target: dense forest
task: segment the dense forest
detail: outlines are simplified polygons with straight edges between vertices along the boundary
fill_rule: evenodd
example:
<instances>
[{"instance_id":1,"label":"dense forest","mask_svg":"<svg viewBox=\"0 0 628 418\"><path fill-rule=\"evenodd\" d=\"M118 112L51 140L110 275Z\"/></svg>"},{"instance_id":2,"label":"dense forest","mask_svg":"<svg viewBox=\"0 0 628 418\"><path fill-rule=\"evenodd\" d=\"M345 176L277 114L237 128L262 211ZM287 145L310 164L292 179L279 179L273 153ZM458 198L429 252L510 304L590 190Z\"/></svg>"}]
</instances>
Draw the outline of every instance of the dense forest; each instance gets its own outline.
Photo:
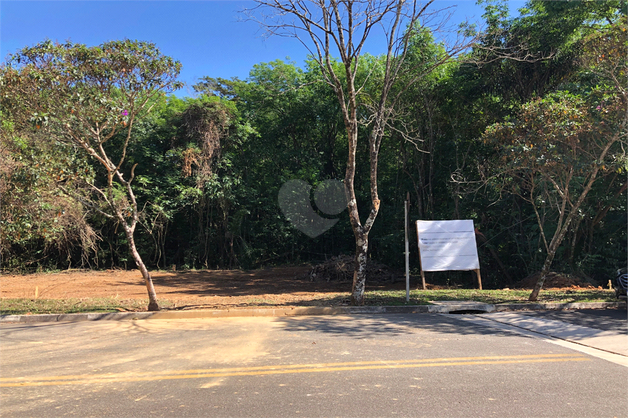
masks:
<instances>
[{"instance_id":1,"label":"dense forest","mask_svg":"<svg viewBox=\"0 0 628 418\"><path fill-rule=\"evenodd\" d=\"M130 51L141 56L134 65L152 64L136 79L123 78L94 97L68 99L81 86L50 77L54 53L96 54L92 48L46 42L18 53L1 68L0 245L3 271L41 271L74 268L136 268L136 262L128 247L131 238L148 269L233 269L321 262L339 254L355 254L354 236L346 210L332 217L317 209L319 216L340 219L331 229L313 239L292 226L278 205L278 195L283 184L297 178L315 187L329 179L344 179L347 160L347 134L336 95L314 60L300 64L279 60L254 66L246 80L205 77L192 87L198 94L190 99L173 96L179 64L159 55L154 45L128 41L115 41L100 47L101 54L122 50L116 62L131 62ZM484 287L507 287L545 267L603 285L627 260L627 91L627 3L623 1L530 2L517 18L509 16L507 2L486 4L484 31L473 46L440 65L400 95L399 108L383 135L379 155L379 214L370 234L369 258L398 269L404 265L404 202L409 195L411 220L474 219ZM357 99L359 116L368 120L369 90L378 90L385 56L363 55L358 75L366 89ZM442 59L445 48L426 27L411 38L408 60L422 63L416 71ZM370 205L368 141L359 141L357 150L355 188L358 205ZM470 273L449 272L430 276L431 281L472 286L474 278ZM77 138L81 126L94 135L111 132L92 152ZM110 79L105 65L76 70L99 80ZM416 234L411 234L411 269L418 271ZM367 138L369 126L359 125L358 137ZM42 72L19 73L31 64ZM96 131L86 124L102 119Z\"/></svg>"}]
</instances>

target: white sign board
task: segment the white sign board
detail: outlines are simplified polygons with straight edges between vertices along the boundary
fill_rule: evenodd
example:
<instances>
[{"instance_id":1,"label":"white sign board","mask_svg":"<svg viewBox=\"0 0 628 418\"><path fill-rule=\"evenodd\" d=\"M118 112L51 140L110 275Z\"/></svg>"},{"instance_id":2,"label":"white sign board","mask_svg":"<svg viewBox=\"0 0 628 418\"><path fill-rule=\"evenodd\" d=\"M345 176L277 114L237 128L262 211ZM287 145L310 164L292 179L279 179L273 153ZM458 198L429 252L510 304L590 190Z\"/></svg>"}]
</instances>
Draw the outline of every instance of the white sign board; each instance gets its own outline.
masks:
<instances>
[{"instance_id":1,"label":"white sign board","mask_svg":"<svg viewBox=\"0 0 628 418\"><path fill-rule=\"evenodd\" d=\"M416 221L420 255L422 271L470 270L476 270L480 268L475 237L474 225L472 220L450 220L446 221Z\"/></svg>"}]
</instances>

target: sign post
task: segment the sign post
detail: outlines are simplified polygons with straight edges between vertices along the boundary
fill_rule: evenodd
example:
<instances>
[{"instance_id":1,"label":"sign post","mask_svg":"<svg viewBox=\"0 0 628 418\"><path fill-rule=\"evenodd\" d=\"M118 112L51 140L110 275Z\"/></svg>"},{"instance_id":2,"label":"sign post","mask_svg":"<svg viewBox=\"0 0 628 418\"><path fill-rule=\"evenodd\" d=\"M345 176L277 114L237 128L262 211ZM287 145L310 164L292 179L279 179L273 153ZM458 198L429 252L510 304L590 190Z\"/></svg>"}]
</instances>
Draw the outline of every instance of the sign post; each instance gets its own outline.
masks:
<instances>
[{"instance_id":1,"label":"sign post","mask_svg":"<svg viewBox=\"0 0 628 418\"><path fill-rule=\"evenodd\" d=\"M447 221L416 221L419 252L423 285L423 289L425 289L424 271L445 271L450 270L475 271L478 281L478 288L482 289L479 261L475 236L475 231L472 220L449 220Z\"/></svg>"},{"instance_id":2,"label":"sign post","mask_svg":"<svg viewBox=\"0 0 628 418\"><path fill-rule=\"evenodd\" d=\"M405 241L405 261L406 283L406 302L409 303L409 251L408 228L408 222L409 200L409 194L408 192L404 207L405 216L404 219Z\"/></svg>"}]
</instances>

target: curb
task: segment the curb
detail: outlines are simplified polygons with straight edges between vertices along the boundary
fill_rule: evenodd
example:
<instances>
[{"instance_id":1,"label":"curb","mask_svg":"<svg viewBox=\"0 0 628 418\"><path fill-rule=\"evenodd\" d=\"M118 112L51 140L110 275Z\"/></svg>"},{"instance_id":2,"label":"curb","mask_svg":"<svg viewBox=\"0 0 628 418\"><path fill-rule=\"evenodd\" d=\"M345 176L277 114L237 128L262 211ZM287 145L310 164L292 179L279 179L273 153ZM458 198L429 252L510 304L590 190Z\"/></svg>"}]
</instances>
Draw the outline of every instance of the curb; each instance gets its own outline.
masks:
<instances>
[{"instance_id":1,"label":"curb","mask_svg":"<svg viewBox=\"0 0 628 418\"><path fill-rule=\"evenodd\" d=\"M75 322L84 321L166 319L215 318L238 317L271 317L321 315L386 314L451 313L482 313L539 310L613 309L627 307L625 302L538 303L488 304L477 302L435 301L433 305L398 306L324 307L261 308L251 309L211 310L171 311L147 312L103 313L51 314L23 315L0 315L0 323Z\"/></svg>"}]
</instances>

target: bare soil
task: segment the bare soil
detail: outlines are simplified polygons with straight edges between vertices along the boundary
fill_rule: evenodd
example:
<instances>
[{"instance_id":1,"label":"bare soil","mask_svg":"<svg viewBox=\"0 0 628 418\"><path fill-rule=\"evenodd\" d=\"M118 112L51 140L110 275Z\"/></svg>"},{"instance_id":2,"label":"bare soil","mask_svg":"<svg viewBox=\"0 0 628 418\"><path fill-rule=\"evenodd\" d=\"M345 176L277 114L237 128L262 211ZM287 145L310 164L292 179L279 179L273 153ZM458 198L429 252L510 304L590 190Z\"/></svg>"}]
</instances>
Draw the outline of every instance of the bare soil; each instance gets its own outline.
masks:
<instances>
[{"instance_id":1,"label":"bare soil","mask_svg":"<svg viewBox=\"0 0 628 418\"><path fill-rule=\"evenodd\" d=\"M589 289L597 288L577 277L564 275L554 272L549 272L544 283L544 288L555 288L562 289L566 288ZM516 284L516 288L533 289L540 276L540 272L531 275L517 283Z\"/></svg>"},{"instance_id":2,"label":"bare soil","mask_svg":"<svg viewBox=\"0 0 628 418\"><path fill-rule=\"evenodd\" d=\"M345 295L347 304L351 287L351 283L332 281L313 281L309 276L312 266L270 268L250 271L235 270L161 271L151 272L158 299L170 301L175 307L196 308L201 307L216 308L296 304L307 305L322 305L330 299ZM71 270L62 272L21 275L3 274L0 279L0 297L5 298L30 298L53 299L80 298L107 298L147 300L147 291L142 277L139 271L111 270L103 271L81 270ZM405 283L389 283L375 283L367 287L367 290L405 288ZM344 304L342 296L339 303Z\"/></svg>"},{"instance_id":3,"label":"bare soil","mask_svg":"<svg viewBox=\"0 0 628 418\"><path fill-rule=\"evenodd\" d=\"M344 260L338 259L315 267L309 266L281 267L248 271L238 270L156 271L151 272L158 298L174 309L214 308L222 309L240 307L307 305L314 306L344 305L349 303L350 280L346 280ZM140 272L136 270L108 270L104 271L82 270L70 270L57 273L46 273L22 275L3 274L0 278L0 298L50 299L85 298L114 298L122 300L147 300L147 291ZM405 281L378 265L373 265L373 276L367 284L367 290L405 290ZM582 289L591 287L575 279L551 273L545 283L545 288L559 288ZM535 275L517 284L516 288L532 288L537 280ZM428 289L443 289L441 286L428 284Z\"/></svg>"}]
</instances>

